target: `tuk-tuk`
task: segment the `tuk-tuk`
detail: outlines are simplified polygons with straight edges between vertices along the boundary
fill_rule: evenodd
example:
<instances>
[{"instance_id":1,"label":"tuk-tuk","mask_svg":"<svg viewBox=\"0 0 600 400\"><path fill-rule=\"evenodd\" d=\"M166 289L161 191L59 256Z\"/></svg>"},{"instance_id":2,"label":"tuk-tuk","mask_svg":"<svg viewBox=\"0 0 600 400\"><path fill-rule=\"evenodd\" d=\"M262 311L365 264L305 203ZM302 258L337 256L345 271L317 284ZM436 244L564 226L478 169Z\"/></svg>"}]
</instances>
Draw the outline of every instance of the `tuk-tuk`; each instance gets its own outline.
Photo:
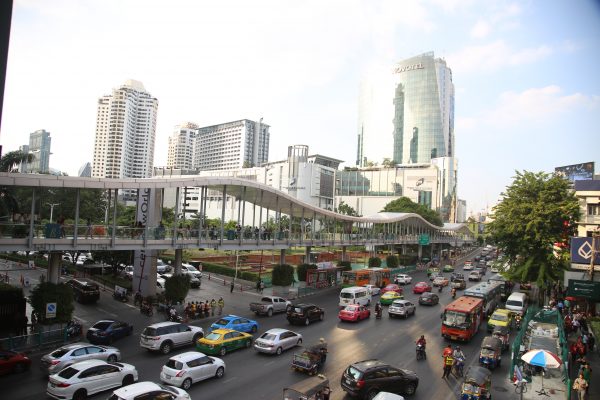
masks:
<instances>
[{"instance_id":1,"label":"tuk-tuk","mask_svg":"<svg viewBox=\"0 0 600 400\"><path fill-rule=\"evenodd\" d=\"M510 342L510 332L508 327L506 326L495 326L492 333L492 337L495 337L501 340L502 344L502 349L503 351L509 348Z\"/></svg>"},{"instance_id":2,"label":"tuk-tuk","mask_svg":"<svg viewBox=\"0 0 600 400\"><path fill-rule=\"evenodd\" d=\"M501 359L502 344L501 340L495 337L489 336L484 338L481 348L480 352L479 363L489 369L493 369L500 365Z\"/></svg>"},{"instance_id":3,"label":"tuk-tuk","mask_svg":"<svg viewBox=\"0 0 600 400\"><path fill-rule=\"evenodd\" d=\"M472 366L467 370L461 389L461 400L491 400L491 395L490 391L491 385L491 372L485 368L477 366Z\"/></svg>"},{"instance_id":4,"label":"tuk-tuk","mask_svg":"<svg viewBox=\"0 0 600 400\"><path fill-rule=\"evenodd\" d=\"M291 367L295 370L305 372L311 375L316 375L319 369L323 367L325 361L326 351L320 344L305 348L302 352L293 354Z\"/></svg>"},{"instance_id":5,"label":"tuk-tuk","mask_svg":"<svg viewBox=\"0 0 600 400\"><path fill-rule=\"evenodd\" d=\"M331 392L328 379L324 375L320 374L319 375L308 378L289 387L283 389L283 400L328 400Z\"/></svg>"}]
</instances>

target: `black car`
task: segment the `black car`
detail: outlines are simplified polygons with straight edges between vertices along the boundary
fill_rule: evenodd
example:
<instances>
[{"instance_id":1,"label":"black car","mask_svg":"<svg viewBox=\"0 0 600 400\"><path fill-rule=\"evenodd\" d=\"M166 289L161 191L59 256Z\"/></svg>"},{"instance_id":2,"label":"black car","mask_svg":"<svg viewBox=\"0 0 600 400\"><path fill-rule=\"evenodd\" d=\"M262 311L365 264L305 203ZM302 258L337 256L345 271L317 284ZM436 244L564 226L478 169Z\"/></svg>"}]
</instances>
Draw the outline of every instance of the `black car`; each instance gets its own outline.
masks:
<instances>
[{"instance_id":1,"label":"black car","mask_svg":"<svg viewBox=\"0 0 600 400\"><path fill-rule=\"evenodd\" d=\"M434 305L439 303L439 299L438 295L435 294L430 292L425 292L420 295L419 300L419 304L422 305Z\"/></svg>"},{"instance_id":2,"label":"black car","mask_svg":"<svg viewBox=\"0 0 600 400\"><path fill-rule=\"evenodd\" d=\"M345 370L341 379L341 388L352 396L356 396L365 399L371 399L379 392L383 391L398 394L412 395L416 391L419 381L419 379L413 371L398 368L376 359L357 362L351 365Z\"/></svg>"},{"instance_id":3,"label":"black car","mask_svg":"<svg viewBox=\"0 0 600 400\"><path fill-rule=\"evenodd\" d=\"M100 296L100 292L98 284L90 280L86 279L78 278L67 281L67 284L72 287L73 291L74 298L77 302L82 303L90 302L94 303L98 300Z\"/></svg>"},{"instance_id":4,"label":"black car","mask_svg":"<svg viewBox=\"0 0 600 400\"><path fill-rule=\"evenodd\" d=\"M107 320L102 320L97 322L91 327L88 329L86 337L90 343L99 344L110 344L115 340L132 334L133 330L133 326L123 321Z\"/></svg>"},{"instance_id":5,"label":"black car","mask_svg":"<svg viewBox=\"0 0 600 400\"><path fill-rule=\"evenodd\" d=\"M321 308L313 304L302 303L300 304L288 306L286 313L288 322L292 324L297 323L301 323L305 325L309 325L313 321L320 321L324 319L324 310Z\"/></svg>"}]
</instances>

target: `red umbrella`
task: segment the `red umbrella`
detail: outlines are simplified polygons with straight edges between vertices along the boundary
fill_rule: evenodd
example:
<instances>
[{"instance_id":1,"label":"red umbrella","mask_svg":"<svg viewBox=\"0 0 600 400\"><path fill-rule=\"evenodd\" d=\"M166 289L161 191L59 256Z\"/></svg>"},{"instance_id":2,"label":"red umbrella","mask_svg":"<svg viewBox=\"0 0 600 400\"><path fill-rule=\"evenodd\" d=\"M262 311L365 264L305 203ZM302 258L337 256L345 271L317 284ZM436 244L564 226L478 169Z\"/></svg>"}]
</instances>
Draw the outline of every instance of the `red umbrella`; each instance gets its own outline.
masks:
<instances>
[{"instance_id":1,"label":"red umbrella","mask_svg":"<svg viewBox=\"0 0 600 400\"><path fill-rule=\"evenodd\" d=\"M566 298L565 296L565 300L572 301L576 301L576 297L571 296L567 296Z\"/></svg>"}]
</instances>

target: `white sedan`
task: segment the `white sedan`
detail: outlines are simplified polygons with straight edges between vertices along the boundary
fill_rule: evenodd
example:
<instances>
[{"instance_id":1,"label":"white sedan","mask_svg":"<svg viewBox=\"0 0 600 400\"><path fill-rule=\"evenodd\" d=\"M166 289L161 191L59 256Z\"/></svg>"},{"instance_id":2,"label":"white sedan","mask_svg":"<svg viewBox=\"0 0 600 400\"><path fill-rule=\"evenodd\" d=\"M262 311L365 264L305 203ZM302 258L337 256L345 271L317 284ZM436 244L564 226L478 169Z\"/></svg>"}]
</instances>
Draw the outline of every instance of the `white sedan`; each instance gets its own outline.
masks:
<instances>
[{"instance_id":1,"label":"white sedan","mask_svg":"<svg viewBox=\"0 0 600 400\"><path fill-rule=\"evenodd\" d=\"M56 374L50 376L47 387L47 394L56 399L70 399L77 400L84 399L93 394L117 387L124 386L132 384L138 380L138 373L135 367L129 364L115 362L111 363L100 360L86 360L66 367Z\"/></svg>"},{"instance_id":2,"label":"white sedan","mask_svg":"<svg viewBox=\"0 0 600 400\"><path fill-rule=\"evenodd\" d=\"M183 388L188 391L192 384L207 379L214 378L222 378L225 371L225 364L222 359L214 357L208 356L200 352L190 351L171 357L163 367L160 376L161 381L171 385Z\"/></svg>"},{"instance_id":3,"label":"white sedan","mask_svg":"<svg viewBox=\"0 0 600 400\"><path fill-rule=\"evenodd\" d=\"M367 284L368 285L363 285L368 291L371 296L379 295L380 293L380 289L379 287L375 285Z\"/></svg>"},{"instance_id":4,"label":"white sedan","mask_svg":"<svg viewBox=\"0 0 600 400\"><path fill-rule=\"evenodd\" d=\"M159 384L149 381L143 381L115 390L108 400L126 400L149 399L187 400L191 400L191 398L185 390L172 386Z\"/></svg>"},{"instance_id":5,"label":"white sedan","mask_svg":"<svg viewBox=\"0 0 600 400\"><path fill-rule=\"evenodd\" d=\"M397 274L394 281L395 281L396 284L411 284L412 280L412 278L410 275L402 274Z\"/></svg>"},{"instance_id":6,"label":"white sedan","mask_svg":"<svg viewBox=\"0 0 600 400\"><path fill-rule=\"evenodd\" d=\"M267 331L254 341L254 348L259 352L279 355L285 350L302 344L303 338L301 334L285 329L274 328Z\"/></svg>"}]
</instances>

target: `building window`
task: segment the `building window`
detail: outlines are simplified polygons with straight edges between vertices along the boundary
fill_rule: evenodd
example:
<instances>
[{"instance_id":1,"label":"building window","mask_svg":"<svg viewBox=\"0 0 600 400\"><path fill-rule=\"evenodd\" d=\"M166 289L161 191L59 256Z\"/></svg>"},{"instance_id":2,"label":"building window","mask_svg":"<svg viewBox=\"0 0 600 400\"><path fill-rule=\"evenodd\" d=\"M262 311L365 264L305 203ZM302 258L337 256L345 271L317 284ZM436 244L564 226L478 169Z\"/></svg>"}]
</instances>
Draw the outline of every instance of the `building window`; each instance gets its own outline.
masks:
<instances>
[{"instance_id":1,"label":"building window","mask_svg":"<svg viewBox=\"0 0 600 400\"><path fill-rule=\"evenodd\" d=\"M588 204L587 207L587 214L590 215L600 215L600 204Z\"/></svg>"}]
</instances>

